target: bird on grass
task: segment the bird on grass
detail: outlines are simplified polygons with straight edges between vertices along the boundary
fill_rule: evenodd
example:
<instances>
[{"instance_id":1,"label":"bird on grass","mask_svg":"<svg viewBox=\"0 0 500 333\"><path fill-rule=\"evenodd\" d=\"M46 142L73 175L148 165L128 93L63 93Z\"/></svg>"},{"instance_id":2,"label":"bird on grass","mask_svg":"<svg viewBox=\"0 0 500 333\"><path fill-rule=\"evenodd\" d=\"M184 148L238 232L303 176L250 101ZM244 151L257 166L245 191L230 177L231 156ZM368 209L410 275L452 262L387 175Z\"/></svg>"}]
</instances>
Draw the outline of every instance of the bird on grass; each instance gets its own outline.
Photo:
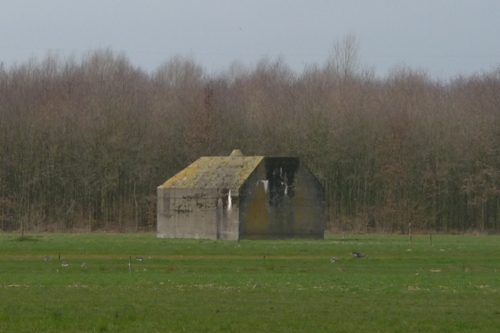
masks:
<instances>
[{"instance_id":1,"label":"bird on grass","mask_svg":"<svg viewBox=\"0 0 500 333\"><path fill-rule=\"evenodd\" d=\"M139 261L143 261L144 260L143 257L136 257L136 260Z\"/></svg>"},{"instance_id":2,"label":"bird on grass","mask_svg":"<svg viewBox=\"0 0 500 333\"><path fill-rule=\"evenodd\" d=\"M53 260L47 255L45 255L44 260L44 261L48 261Z\"/></svg>"},{"instance_id":3,"label":"bird on grass","mask_svg":"<svg viewBox=\"0 0 500 333\"><path fill-rule=\"evenodd\" d=\"M367 257L364 253L358 252L352 252L351 255L352 253L353 257L358 258L362 258Z\"/></svg>"},{"instance_id":4,"label":"bird on grass","mask_svg":"<svg viewBox=\"0 0 500 333\"><path fill-rule=\"evenodd\" d=\"M68 263L64 261L63 261L61 265L63 267L68 267L69 265L69 263Z\"/></svg>"},{"instance_id":5,"label":"bird on grass","mask_svg":"<svg viewBox=\"0 0 500 333\"><path fill-rule=\"evenodd\" d=\"M339 260L335 257L332 257L330 261L333 262L333 263L338 261Z\"/></svg>"},{"instance_id":6,"label":"bird on grass","mask_svg":"<svg viewBox=\"0 0 500 333\"><path fill-rule=\"evenodd\" d=\"M88 268L88 264L86 263L82 263L81 267L84 268Z\"/></svg>"}]
</instances>

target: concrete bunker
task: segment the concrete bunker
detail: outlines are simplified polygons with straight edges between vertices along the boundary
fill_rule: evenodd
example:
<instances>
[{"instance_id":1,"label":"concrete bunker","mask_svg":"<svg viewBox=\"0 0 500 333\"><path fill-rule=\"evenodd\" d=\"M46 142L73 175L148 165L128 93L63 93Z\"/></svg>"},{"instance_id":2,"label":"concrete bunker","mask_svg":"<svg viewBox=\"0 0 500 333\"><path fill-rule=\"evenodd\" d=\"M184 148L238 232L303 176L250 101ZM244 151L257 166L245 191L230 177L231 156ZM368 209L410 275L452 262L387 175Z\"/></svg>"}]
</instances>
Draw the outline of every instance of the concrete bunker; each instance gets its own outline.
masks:
<instances>
[{"instance_id":1,"label":"concrete bunker","mask_svg":"<svg viewBox=\"0 0 500 333\"><path fill-rule=\"evenodd\" d=\"M202 157L158 187L157 235L161 238L182 238L239 240L244 239L308 238L324 239L324 189L318 180L297 157L244 156L239 150L235 150L228 156Z\"/></svg>"}]
</instances>

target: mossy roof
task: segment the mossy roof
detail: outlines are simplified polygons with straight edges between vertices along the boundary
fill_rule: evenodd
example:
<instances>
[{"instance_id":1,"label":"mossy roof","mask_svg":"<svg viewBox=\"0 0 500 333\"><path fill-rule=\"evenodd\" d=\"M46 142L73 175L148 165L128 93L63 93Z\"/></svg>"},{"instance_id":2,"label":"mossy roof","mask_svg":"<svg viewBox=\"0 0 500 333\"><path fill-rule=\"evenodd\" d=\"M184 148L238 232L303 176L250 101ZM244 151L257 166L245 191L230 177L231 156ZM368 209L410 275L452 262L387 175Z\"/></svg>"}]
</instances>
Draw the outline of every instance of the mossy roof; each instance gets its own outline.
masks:
<instances>
[{"instance_id":1,"label":"mossy roof","mask_svg":"<svg viewBox=\"0 0 500 333\"><path fill-rule=\"evenodd\" d=\"M189 166L162 184L159 188L198 188L202 189L217 188L237 189L242 185L263 159L263 156L246 156L234 154L230 156L201 157Z\"/></svg>"}]
</instances>

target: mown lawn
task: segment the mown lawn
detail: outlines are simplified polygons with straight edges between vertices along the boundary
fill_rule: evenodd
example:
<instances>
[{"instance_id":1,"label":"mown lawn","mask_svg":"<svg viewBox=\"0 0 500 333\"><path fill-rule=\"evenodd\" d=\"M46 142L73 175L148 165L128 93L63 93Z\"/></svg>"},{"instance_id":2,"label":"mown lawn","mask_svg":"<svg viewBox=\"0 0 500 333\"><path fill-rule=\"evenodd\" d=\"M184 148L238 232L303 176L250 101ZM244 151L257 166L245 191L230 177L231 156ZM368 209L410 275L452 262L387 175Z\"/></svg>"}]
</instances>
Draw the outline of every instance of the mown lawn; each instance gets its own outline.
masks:
<instances>
[{"instance_id":1,"label":"mown lawn","mask_svg":"<svg viewBox=\"0 0 500 333\"><path fill-rule=\"evenodd\" d=\"M498 236L433 236L432 247L427 236L414 236L412 245L405 236L360 235L328 236L324 241L310 240L250 241L235 242L198 240L158 240L154 234L33 234L23 239L17 234L0 234L0 332L327 332L498 332L500 328L500 257ZM355 259L349 254L353 251L365 252L369 258ZM339 258L338 263L329 262L332 256ZM68 262L70 267L61 267L62 261ZM53 260L44 261L44 255L49 255ZM135 260L139 255L144 261ZM80 267L85 261L87 268Z\"/></svg>"}]
</instances>

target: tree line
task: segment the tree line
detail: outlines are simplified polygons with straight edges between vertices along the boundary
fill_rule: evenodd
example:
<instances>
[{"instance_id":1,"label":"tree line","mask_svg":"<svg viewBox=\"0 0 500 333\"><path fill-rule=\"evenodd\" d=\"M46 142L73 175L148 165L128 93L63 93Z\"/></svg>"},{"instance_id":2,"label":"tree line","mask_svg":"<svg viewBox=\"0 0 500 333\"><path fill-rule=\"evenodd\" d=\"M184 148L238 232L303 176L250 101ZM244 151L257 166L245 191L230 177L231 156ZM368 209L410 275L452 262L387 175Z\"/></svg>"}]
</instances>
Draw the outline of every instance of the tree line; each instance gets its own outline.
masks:
<instances>
[{"instance_id":1,"label":"tree line","mask_svg":"<svg viewBox=\"0 0 500 333\"><path fill-rule=\"evenodd\" d=\"M306 67L300 75L292 71L282 59L263 59L251 67L235 63L219 73L209 74L191 58L172 57L150 74L132 65L125 55L106 50L94 51L78 59L50 55L7 68L0 64L0 226L2 230L62 231L69 230L154 230L156 221L156 187L201 156L227 155L235 148L241 149L245 155L299 156L325 186L327 228L336 231L367 232L403 232L408 223L420 230L449 232L474 230L494 231L499 229L500 139L500 67L488 72L441 81L432 78L424 71L403 67L394 68L385 78L376 77L371 69L359 65L354 41L348 38L336 44L326 64Z\"/></svg>"}]
</instances>

